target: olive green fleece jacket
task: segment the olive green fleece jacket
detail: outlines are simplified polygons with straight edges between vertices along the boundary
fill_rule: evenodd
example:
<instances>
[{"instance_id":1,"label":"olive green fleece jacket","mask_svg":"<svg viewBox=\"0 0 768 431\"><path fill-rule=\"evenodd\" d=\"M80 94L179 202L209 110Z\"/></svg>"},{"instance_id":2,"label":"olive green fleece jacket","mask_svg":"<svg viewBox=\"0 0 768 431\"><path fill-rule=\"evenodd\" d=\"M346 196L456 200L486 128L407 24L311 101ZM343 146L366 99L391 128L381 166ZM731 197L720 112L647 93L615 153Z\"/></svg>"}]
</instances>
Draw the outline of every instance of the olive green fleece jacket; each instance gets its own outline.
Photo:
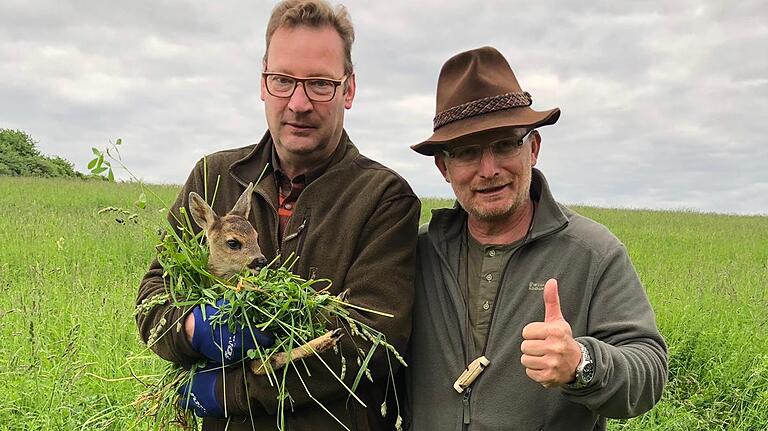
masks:
<instances>
[{"instance_id":1,"label":"olive green fleece jacket","mask_svg":"<svg viewBox=\"0 0 768 431\"><path fill-rule=\"evenodd\" d=\"M536 207L532 229L528 238L504 269L500 292L491 324L486 355L491 364L476 380L468 393L459 394L451 386L472 358L466 358L462 344L468 330L463 317L466 311L456 276L467 215L461 208L435 210L428 227L420 232L417 250L417 273L412 336L406 373L411 430L420 431L560 430L567 431L605 430L607 417L625 418L643 414L659 400L667 377L667 347L657 328L653 311L624 246L603 226L574 212L555 202L543 174L534 168L531 191ZM587 346L595 363L595 375L590 385L582 389L546 388L528 378L520 362L523 326L544 319L543 285L550 278L557 279L563 316L571 326L575 338Z\"/></svg>"},{"instance_id":2,"label":"olive green fleece jacket","mask_svg":"<svg viewBox=\"0 0 768 431\"><path fill-rule=\"evenodd\" d=\"M392 171L360 154L345 132L326 171L305 187L297 201L282 241L278 243L277 190L273 169L268 168L264 177L255 188L249 219L258 232L259 244L268 261L280 253L284 258L294 251L300 258L293 271L305 278L327 278L333 281L332 295L349 289L348 303L393 314L394 319L350 310L355 318L383 332L390 343L403 353L410 335L414 280L414 255L421 204L405 180ZM172 209L175 214L181 206L187 207L189 192L194 191L203 196L206 178L209 194L215 189L218 176L220 181L213 209L220 215L229 211L250 182L255 182L271 158L272 142L268 132L259 144L215 153L200 161L192 171ZM369 366L373 373L374 385L363 379L357 393L370 408L365 409L356 402L316 357L306 361L311 377L300 366L302 376L311 394L351 430L385 430L380 409L387 383L387 359L379 348ZM277 391L264 376L256 377L235 366L225 376L226 392L220 380L217 390L220 400L226 402L229 420L204 420L204 430L220 429L239 430L276 430ZM191 346L178 323L190 311L164 304L136 317L141 337L145 342L164 317L166 324L158 333L166 332L151 348L160 356L177 364L188 365L203 358ZM286 430L335 430L343 428L310 398L295 371L291 368L286 385L293 399L293 412L286 412ZM137 303L166 291L161 268L155 260L141 283ZM353 344L361 341L347 333L340 341L341 350L346 357L346 384L351 385L358 368ZM341 360L330 350L323 357L338 374L341 369Z\"/></svg>"}]
</instances>

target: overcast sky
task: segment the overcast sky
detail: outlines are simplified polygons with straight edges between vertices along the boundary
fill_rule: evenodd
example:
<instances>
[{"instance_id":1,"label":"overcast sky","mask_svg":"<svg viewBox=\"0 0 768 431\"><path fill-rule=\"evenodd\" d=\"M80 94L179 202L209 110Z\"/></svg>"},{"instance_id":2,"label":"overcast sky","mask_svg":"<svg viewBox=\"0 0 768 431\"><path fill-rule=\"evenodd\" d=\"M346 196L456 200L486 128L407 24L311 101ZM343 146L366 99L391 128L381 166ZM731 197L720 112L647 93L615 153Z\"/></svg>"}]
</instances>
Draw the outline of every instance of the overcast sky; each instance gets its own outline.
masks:
<instances>
[{"instance_id":1,"label":"overcast sky","mask_svg":"<svg viewBox=\"0 0 768 431\"><path fill-rule=\"evenodd\" d=\"M764 0L720 1L509 1L375 1L347 0L358 37L352 51L359 88L352 109L346 113L345 127L361 152L401 173L420 196L453 196L429 158L414 153L407 147L430 136L438 71L446 59L463 50L491 44L507 57L524 89L533 95L533 109L562 108L559 123L543 128L539 168L547 175L557 199L565 203L618 207L680 209L748 214L768 212L768 5ZM70 1L0 0L0 128L22 129L35 138L44 154L63 156L84 172L92 146L101 147L121 136L125 163L147 182L182 183L197 159L209 152L256 143L267 129L259 89L265 26L274 1Z\"/></svg>"}]
</instances>

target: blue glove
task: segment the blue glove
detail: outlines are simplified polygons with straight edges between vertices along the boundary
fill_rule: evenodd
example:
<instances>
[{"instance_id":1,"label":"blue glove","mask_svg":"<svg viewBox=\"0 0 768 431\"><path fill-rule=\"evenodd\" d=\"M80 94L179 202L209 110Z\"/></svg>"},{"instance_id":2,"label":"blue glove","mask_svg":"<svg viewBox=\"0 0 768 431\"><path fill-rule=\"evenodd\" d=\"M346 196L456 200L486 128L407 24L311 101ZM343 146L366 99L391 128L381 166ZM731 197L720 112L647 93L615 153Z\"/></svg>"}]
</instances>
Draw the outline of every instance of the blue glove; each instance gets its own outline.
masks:
<instances>
[{"instance_id":1,"label":"blue glove","mask_svg":"<svg viewBox=\"0 0 768 431\"><path fill-rule=\"evenodd\" d=\"M213 316L220 312L220 308L228 303L223 299L219 299L216 303L216 307L209 304L205 305L206 309L205 318L203 318L202 305L193 309L195 324L192 340L192 347L214 363L227 365L241 360L246 357L247 350L256 348L257 344L263 347L271 347L274 343L274 337L269 333L256 329L244 328L235 324L234 332L230 331L226 319L212 323Z\"/></svg>"},{"instance_id":2,"label":"blue glove","mask_svg":"<svg viewBox=\"0 0 768 431\"><path fill-rule=\"evenodd\" d=\"M194 367L191 381L181 386L178 391L180 395L179 402L180 407L184 409L193 409L195 414L199 417L209 417L224 418L224 412L216 395L216 386L218 379L222 377L222 365L208 364L204 367Z\"/></svg>"}]
</instances>

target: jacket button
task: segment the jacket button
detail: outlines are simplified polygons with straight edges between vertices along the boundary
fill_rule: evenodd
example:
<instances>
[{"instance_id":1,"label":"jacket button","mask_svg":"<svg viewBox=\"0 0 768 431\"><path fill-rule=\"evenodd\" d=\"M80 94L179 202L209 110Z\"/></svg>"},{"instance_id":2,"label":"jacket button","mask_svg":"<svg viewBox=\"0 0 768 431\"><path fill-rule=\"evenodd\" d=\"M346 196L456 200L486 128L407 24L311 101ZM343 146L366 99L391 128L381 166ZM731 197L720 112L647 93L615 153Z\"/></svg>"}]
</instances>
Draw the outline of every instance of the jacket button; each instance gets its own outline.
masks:
<instances>
[{"instance_id":1,"label":"jacket button","mask_svg":"<svg viewBox=\"0 0 768 431\"><path fill-rule=\"evenodd\" d=\"M485 279L489 282L493 280L493 277L491 273L487 273L489 274L486 274Z\"/></svg>"}]
</instances>

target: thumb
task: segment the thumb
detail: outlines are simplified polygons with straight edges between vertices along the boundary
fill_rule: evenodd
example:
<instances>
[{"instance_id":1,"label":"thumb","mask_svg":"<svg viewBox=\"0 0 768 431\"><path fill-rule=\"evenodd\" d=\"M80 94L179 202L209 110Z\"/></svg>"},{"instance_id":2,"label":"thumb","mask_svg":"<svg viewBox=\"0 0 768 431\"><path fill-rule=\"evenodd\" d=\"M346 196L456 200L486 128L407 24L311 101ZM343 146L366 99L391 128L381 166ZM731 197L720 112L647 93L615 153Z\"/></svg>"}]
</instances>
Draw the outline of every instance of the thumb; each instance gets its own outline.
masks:
<instances>
[{"instance_id":1,"label":"thumb","mask_svg":"<svg viewBox=\"0 0 768 431\"><path fill-rule=\"evenodd\" d=\"M545 285L543 294L545 307L545 315L544 322L550 322L560 320L564 320L561 310L558 292L558 285L556 279L549 279Z\"/></svg>"}]
</instances>

